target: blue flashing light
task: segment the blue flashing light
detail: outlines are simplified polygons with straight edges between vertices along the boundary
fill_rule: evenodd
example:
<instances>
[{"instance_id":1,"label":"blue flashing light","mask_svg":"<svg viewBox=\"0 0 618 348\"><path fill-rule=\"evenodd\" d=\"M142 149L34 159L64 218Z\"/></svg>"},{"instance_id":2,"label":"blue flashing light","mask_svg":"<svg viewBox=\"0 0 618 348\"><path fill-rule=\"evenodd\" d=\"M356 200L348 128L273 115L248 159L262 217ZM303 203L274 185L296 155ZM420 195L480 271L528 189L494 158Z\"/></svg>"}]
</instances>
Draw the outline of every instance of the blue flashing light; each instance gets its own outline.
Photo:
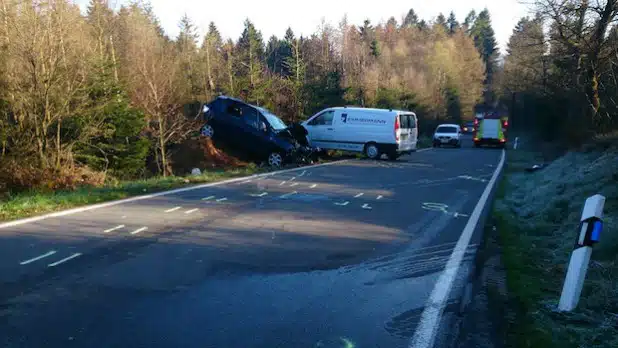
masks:
<instances>
[{"instance_id":1,"label":"blue flashing light","mask_svg":"<svg viewBox=\"0 0 618 348\"><path fill-rule=\"evenodd\" d=\"M593 242L598 242L600 241L600 237L602 230L602 221L595 221L594 224L590 240Z\"/></svg>"}]
</instances>

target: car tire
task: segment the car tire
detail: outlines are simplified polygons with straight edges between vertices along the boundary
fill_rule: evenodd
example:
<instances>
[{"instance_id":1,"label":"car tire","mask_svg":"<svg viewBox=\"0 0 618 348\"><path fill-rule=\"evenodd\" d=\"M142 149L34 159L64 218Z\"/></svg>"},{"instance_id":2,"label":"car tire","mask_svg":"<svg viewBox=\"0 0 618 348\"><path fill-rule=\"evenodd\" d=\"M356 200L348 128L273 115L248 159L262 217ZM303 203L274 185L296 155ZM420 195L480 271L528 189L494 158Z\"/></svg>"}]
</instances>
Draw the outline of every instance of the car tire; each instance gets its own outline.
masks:
<instances>
[{"instance_id":1,"label":"car tire","mask_svg":"<svg viewBox=\"0 0 618 348\"><path fill-rule=\"evenodd\" d=\"M201 128L200 132L201 136L207 137L208 138L212 138L214 135L214 130L212 126L208 124L206 124Z\"/></svg>"},{"instance_id":2,"label":"car tire","mask_svg":"<svg viewBox=\"0 0 618 348\"><path fill-rule=\"evenodd\" d=\"M270 153L267 159L267 162L270 167L280 168L283 164L283 156L278 152L273 152L271 153Z\"/></svg>"},{"instance_id":3,"label":"car tire","mask_svg":"<svg viewBox=\"0 0 618 348\"><path fill-rule=\"evenodd\" d=\"M381 154L376 143L369 143L365 145L364 154L370 159L374 159L372 160L379 159L381 155Z\"/></svg>"}]
</instances>

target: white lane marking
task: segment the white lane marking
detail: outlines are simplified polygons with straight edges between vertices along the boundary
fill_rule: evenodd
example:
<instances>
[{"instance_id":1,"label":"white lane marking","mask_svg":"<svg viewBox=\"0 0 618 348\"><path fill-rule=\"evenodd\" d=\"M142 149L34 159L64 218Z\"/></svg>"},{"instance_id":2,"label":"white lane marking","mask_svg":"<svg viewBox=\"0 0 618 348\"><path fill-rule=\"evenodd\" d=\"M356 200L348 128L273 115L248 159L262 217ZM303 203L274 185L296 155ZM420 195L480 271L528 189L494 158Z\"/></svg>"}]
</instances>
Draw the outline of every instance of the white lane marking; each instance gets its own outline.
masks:
<instances>
[{"instance_id":1,"label":"white lane marking","mask_svg":"<svg viewBox=\"0 0 618 348\"><path fill-rule=\"evenodd\" d=\"M283 186L287 181L282 181L279 185L279 186Z\"/></svg>"},{"instance_id":2,"label":"white lane marking","mask_svg":"<svg viewBox=\"0 0 618 348\"><path fill-rule=\"evenodd\" d=\"M185 212L185 214L188 214L186 215L191 214L197 212L199 210L197 207L196 209L192 209Z\"/></svg>"},{"instance_id":3,"label":"white lane marking","mask_svg":"<svg viewBox=\"0 0 618 348\"><path fill-rule=\"evenodd\" d=\"M165 211L165 213L170 213L181 209L182 208L181 206L177 206L177 207L172 208Z\"/></svg>"},{"instance_id":4,"label":"white lane marking","mask_svg":"<svg viewBox=\"0 0 618 348\"><path fill-rule=\"evenodd\" d=\"M125 219L128 217L125 215L124 215L120 218Z\"/></svg>"},{"instance_id":5,"label":"white lane marking","mask_svg":"<svg viewBox=\"0 0 618 348\"><path fill-rule=\"evenodd\" d=\"M302 170L304 171L302 173L297 176L301 177L304 176L306 174L306 170Z\"/></svg>"},{"instance_id":6,"label":"white lane marking","mask_svg":"<svg viewBox=\"0 0 618 348\"><path fill-rule=\"evenodd\" d=\"M217 197L215 196L209 196L201 199L203 200L201 201L206 201L211 200Z\"/></svg>"},{"instance_id":7,"label":"white lane marking","mask_svg":"<svg viewBox=\"0 0 618 348\"><path fill-rule=\"evenodd\" d=\"M125 227L125 225L118 225L118 226L102 231L105 233L109 233Z\"/></svg>"},{"instance_id":8,"label":"white lane marking","mask_svg":"<svg viewBox=\"0 0 618 348\"><path fill-rule=\"evenodd\" d=\"M138 229L131 232L130 234L134 235L142 232L147 230L149 228L147 227L142 227Z\"/></svg>"},{"instance_id":9,"label":"white lane marking","mask_svg":"<svg viewBox=\"0 0 618 348\"><path fill-rule=\"evenodd\" d=\"M469 217L469 215L456 212L455 211L454 216L456 218L460 216L463 217Z\"/></svg>"},{"instance_id":10,"label":"white lane marking","mask_svg":"<svg viewBox=\"0 0 618 348\"><path fill-rule=\"evenodd\" d=\"M298 193L297 191L293 191L293 192L288 193L280 196L279 198L287 198Z\"/></svg>"},{"instance_id":11,"label":"white lane marking","mask_svg":"<svg viewBox=\"0 0 618 348\"><path fill-rule=\"evenodd\" d=\"M42 259L50 256L55 254L56 253L55 249L44 254L38 256L31 259L20 262L20 265L26 265Z\"/></svg>"},{"instance_id":12,"label":"white lane marking","mask_svg":"<svg viewBox=\"0 0 618 348\"><path fill-rule=\"evenodd\" d=\"M293 181L297 178L296 177L292 177L292 178L287 181Z\"/></svg>"},{"instance_id":13,"label":"white lane marking","mask_svg":"<svg viewBox=\"0 0 618 348\"><path fill-rule=\"evenodd\" d=\"M363 209L370 210L373 208L367 204L364 204L362 207Z\"/></svg>"},{"instance_id":14,"label":"white lane marking","mask_svg":"<svg viewBox=\"0 0 618 348\"><path fill-rule=\"evenodd\" d=\"M312 188L316 188L318 185L317 184L313 184L309 187Z\"/></svg>"},{"instance_id":15,"label":"white lane marking","mask_svg":"<svg viewBox=\"0 0 618 348\"><path fill-rule=\"evenodd\" d=\"M358 198L363 196L364 194L365 193L360 193L356 195L355 194L354 198Z\"/></svg>"},{"instance_id":16,"label":"white lane marking","mask_svg":"<svg viewBox=\"0 0 618 348\"><path fill-rule=\"evenodd\" d=\"M378 195L376 199L379 200L380 200L384 197L382 195Z\"/></svg>"},{"instance_id":17,"label":"white lane marking","mask_svg":"<svg viewBox=\"0 0 618 348\"><path fill-rule=\"evenodd\" d=\"M429 348L433 346L441 320L442 315L452 287L463 258L469 245L475 228L479 221L482 212L489 199L490 194L504 165L505 159L505 152L503 149L500 161L491 179L487 185L464 229L438 280L435 285L421 315L419 323L408 347L413 348Z\"/></svg>"},{"instance_id":18,"label":"white lane marking","mask_svg":"<svg viewBox=\"0 0 618 348\"><path fill-rule=\"evenodd\" d=\"M226 197L224 197L219 199L215 200L218 202L224 202L228 200Z\"/></svg>"},{"instance_id":19,"label":"white lane marking","mask_svg":"<svg viewBox=\"0 0 618 348\"><path fill-rule=\"evenodd\" d=\"M513 149L517 150L519 141L519 137L516 137L515 140L513 147Z\"/></svg>"},{"instance_id":20,"label":"white lane marking","mask_svg":"<svg viewBox=\"0 0 618 348\"><path fill-rule=\"evenodd\" d=\"M186 187L177 189L139 196L81 207L71 209L52 213L3 223L0 223L0 229L3 229L40 221L52 218L61 217L83 212L105 208L122 204L144 200L164 196L191 191L218 186L235 183L249 179L254 179L268 177L278 174L290 173L302 170L304 167L287 169L266 173L258 174L210 183ZM351 161L349 160L340 160L331 162L313 165L308 167L314 168L334 165Z\"/></svg>"},{"instance_id":21,"label":"white lane marking","mask_svg":"<svg viewBox=\"0 0 618 348\"><path fill-rule=\"evenodd\" d=\"M421 149L416 151L417 153L420 152L428 151L434 149L432 148L424 148L426 149Z\"/></svg>"},{"instance_id":22,"label":"white lane marking","mask_svg":"<svg viewBox=\"0 0 618 348\"><path fill-rule=\"evenodd\" d=\"M334 203L335 205L342 206L347 206L350 202L348 201L346 201L342 203Z\"/></svg>"},{"instance_id":23,"label":"white lane marking","mask_svg":"<svg viewBox=\"0 0 618 348\"><path fill-rule=\"evenodd\" d=\"M267 192L263 192L259 194L250 194L251 197L263 197L269 194Z\"/></svg>"},{"instance_id":24,"label":"white lane marking","mask_svg":"<svg viewBox=\"0 0 618 348\"><path fill-rule=\"evenodd\" d=\"M290 187L294 187L299 185L299 183L294 183L290 185Z\"/></svg>"},{"instance_id":25,"label":"white lane marking","mask_svg":"<svg viewBox=\"0 0 618 348\"><path fill-rule=\"evenodd\" d=\"M53 263L49 264L48 267L54 267L59 265L70 260L80 256L83 254L79 253L74 253L74 254L68 257Z\"/></svg>"},{"instance_id":26,"label":"white lane marking","mask_svg":"<svg viewBox=\"0 0 618 348\"><path fill-rule=\"evenodd\" d=\"M250 180L246 180L241 182L241 184L246 184L252 182L251 178Z\"/></svg>"}]
</instances>

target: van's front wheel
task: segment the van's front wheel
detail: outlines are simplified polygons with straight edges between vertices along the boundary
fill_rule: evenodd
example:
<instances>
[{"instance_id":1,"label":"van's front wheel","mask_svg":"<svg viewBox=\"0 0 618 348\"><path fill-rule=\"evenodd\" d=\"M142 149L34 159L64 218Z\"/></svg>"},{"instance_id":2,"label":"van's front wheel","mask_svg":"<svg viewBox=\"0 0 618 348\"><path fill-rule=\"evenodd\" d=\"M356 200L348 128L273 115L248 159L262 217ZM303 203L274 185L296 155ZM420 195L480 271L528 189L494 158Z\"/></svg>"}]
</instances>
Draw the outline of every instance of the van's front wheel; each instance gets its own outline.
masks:
<instances>
[{"instance_id":1,"label":"van's front wheel","mask_svg":"<svg viewBox=\"0 0 618 348\"><path fill-rule=\"evenodd\" d=\"M366 156L371 159L378 159L380 156L381 155L376 143L369 143L365 145L365 149L364 151Z\"/></svg>"}]
</instances>

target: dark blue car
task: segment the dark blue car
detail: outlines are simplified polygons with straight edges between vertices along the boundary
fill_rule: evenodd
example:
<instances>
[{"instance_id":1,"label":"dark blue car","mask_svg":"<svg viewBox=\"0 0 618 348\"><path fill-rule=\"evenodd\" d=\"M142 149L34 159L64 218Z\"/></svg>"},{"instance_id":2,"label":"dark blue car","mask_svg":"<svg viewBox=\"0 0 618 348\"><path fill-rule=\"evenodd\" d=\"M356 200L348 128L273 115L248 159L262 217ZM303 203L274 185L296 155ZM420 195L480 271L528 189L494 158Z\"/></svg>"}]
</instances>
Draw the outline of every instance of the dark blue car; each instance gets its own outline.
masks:
<instances>
[{"instance_id":1,"label":"dark blue car","mask_svg":"<svg viewBox=\"0 0 618 348\"><path fill-rule=\"evenodd\" d=\"M205 123L200 132L204 136L211 137L216 142L221 142L257 160L264 160L271 166L278 167L287 161L295 160L299 154L308 151L301 133L299 137L297 128L290 129L280 118L263 108L246 103L241 100L225 96L221 96L204 106L203 115Z\"/></svg>"}]
</instances>

